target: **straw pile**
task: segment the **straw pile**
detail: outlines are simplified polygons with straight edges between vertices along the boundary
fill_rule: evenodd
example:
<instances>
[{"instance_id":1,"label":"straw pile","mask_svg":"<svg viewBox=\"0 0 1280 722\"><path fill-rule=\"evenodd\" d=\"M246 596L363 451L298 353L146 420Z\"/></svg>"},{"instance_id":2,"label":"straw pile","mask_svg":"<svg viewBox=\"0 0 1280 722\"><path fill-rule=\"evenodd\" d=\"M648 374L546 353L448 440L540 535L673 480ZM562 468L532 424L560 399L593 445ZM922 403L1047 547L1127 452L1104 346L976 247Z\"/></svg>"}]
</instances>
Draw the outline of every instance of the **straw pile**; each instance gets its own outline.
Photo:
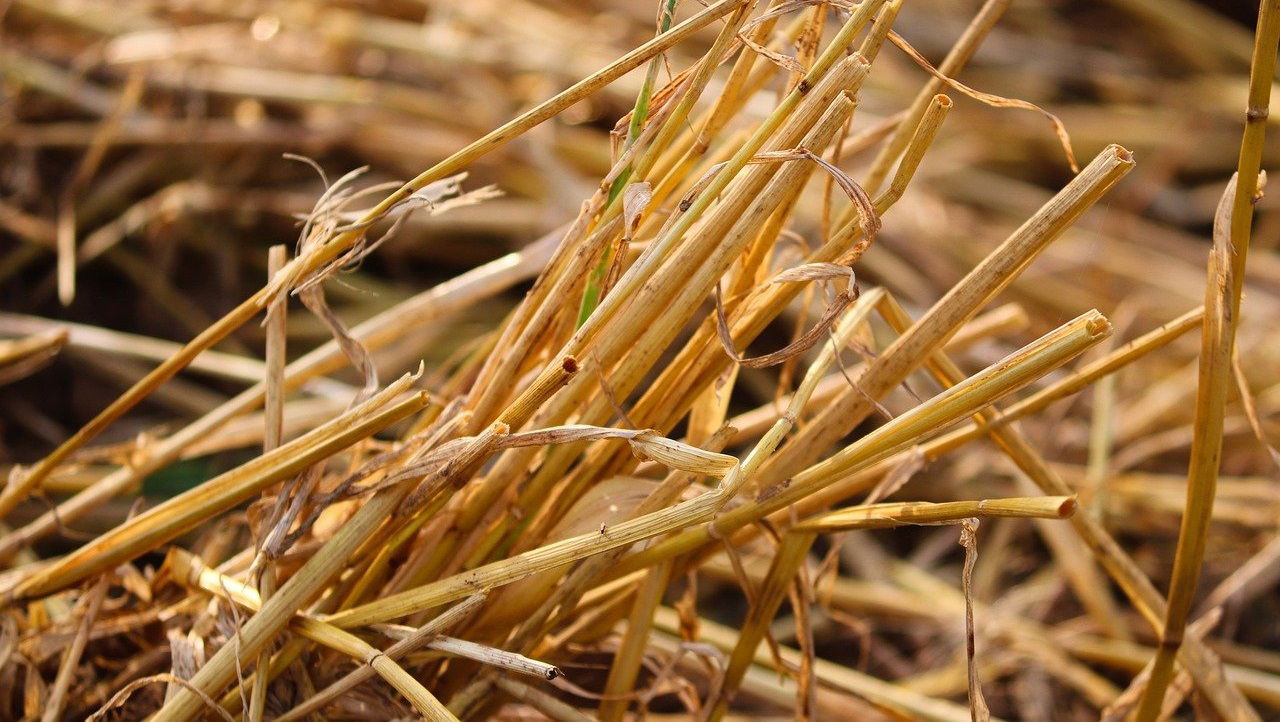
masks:
<instances>
[{"instance_id":1,"label":"straw pile","mask_svg":"<svg viewBox=\"0 0 1280 722\"><path fill-rule=\"evenodd\" d=\"M2 150L0 372L8 478L0 497L0 719L622 719L626 718L985 719L1262 719L1280 710L1276 583L1280 580L1277 330L1266 321L1280 311L1277 215L1256 204L1280 147L1264 133L1280 23L1277 1L1229 19L1188 0L1060 4L904 0L452 3L14 0L4 6Z\"/></svg>"}]
</instances>

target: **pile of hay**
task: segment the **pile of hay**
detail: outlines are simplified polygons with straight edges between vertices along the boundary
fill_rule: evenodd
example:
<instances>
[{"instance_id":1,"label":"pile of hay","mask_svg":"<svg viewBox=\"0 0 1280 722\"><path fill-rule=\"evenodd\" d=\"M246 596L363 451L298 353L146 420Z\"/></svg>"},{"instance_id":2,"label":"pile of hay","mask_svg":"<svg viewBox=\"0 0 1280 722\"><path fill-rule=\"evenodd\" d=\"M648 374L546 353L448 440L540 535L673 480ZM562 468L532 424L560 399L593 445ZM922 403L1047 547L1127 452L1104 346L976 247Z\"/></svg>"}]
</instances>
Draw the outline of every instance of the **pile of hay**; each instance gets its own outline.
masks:
<instances>
[{"instance_id":1,"label":"pile of hay","mask_svg":"<svg viewBox=\"0 0 1280 722\"><path fill-rule=\"evenodd\" d=\"M0 719L624 719L628 718L1003 719L1261 719L1280 710L1279 564L1280 328L1280 216L1257 201L1280 146L1264 133L1280 20L1274 0L1230 18L1189 0L1064 3L747 0L692 3L377 0L338 2L12 0L3 12L0 202L0 450L10 468L0 499Z\"/></svg>"}]
</instances>

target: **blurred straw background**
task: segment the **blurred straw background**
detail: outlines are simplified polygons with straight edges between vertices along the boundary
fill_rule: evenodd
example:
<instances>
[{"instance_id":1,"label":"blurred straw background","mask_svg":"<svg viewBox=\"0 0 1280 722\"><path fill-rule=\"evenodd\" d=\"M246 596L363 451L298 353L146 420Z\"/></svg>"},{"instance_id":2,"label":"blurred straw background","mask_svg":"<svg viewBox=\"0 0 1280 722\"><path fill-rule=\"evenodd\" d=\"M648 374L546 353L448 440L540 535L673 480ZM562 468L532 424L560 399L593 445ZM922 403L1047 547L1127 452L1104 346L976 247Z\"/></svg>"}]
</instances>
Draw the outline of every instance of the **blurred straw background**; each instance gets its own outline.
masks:
<instances>
[{"instance_id":1,"label":"blurred straw background","mask_svg":"<svg viewBox=\"0 0 1280 722\"><path fill-rule=\"evenodd\" d=\"M431 0L2 0L0 11L0 461L4 466L0 719L348 719L1001 719L1280 719L1280 293L1280 213L1268 198L1256 203L1240 312L1233 313L1227 264L1228 182L1239 166L1258 4L1183 0L1051 0L675 3L668 27L708 14L663 53L452 166L453 153L659 36L667 1ZM1212 384L1224 402L1217 486L1188 496L1188 458L1205 452ZM168 381L146 375L226 315L242 322ZM449 168L393 210L375 204L442 160ZM1165 609L1177 552L1186 565L1188 615ZM1226 367L1202 361L1202 336L1224 328ZM1280 134L1257 146L1263 171L1280 162ZM101 426L97 416L133 387L147 390ZM1202 539L1183 511L1211 498ZM1161 632L1178 665L1151 670ZM1018 421L985 428L994 401ZM938 80L904 46L965 84Z\"/></svg>"}]
</instances>

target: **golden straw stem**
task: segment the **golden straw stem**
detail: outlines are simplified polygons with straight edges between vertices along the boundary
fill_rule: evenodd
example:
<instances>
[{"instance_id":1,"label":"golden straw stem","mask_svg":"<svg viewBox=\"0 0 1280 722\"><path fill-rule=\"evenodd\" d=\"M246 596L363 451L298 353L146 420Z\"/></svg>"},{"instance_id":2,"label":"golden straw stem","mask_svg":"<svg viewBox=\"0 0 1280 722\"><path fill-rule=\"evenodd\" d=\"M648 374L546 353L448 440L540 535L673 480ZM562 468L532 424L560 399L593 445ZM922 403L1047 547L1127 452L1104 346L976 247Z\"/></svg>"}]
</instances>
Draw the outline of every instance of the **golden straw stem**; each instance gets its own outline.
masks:
<instances>
[{"instance_id":1,"label":"golden straw stem","mask_svg":"<svg viewBox=\"0 0 1280 722\"><path fill-rule=\"evenodd\" d=\"M171 540L206 520L250 498L266 488L424 408L429 402L426 392L419 392L376 413L368 413L402 391L396 388L393 394L381 394L365 404L306 435L166 501L125 522L22 582L6 595L12 600L32 598L50 594Z\"/></svg>"}]
</instances>

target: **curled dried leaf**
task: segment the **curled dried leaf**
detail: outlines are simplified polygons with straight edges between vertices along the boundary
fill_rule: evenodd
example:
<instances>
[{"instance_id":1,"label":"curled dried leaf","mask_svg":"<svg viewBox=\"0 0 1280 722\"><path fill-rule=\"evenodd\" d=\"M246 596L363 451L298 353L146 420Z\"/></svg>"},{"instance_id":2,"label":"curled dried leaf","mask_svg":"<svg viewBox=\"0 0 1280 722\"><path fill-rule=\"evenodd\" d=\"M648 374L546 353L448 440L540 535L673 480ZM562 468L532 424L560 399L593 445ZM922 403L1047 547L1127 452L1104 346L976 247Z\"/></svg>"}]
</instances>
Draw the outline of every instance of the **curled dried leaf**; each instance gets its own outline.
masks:
<instances>
[{"instance_id":1,"label":"curled dried leaf","mask_svg":"<svg viewBox=\"0 0 1280 722\"><path fill-rule=\"evenodd\" d=\"M815 163L828 174L848 197L856 210L863 232L865 244L869 242L880 230L881 222L870 195L849 175L819 155L802 147L789 150L769 151L757 154L748 162L753 164L808 159Z\"/></svg>"},{"instance_id":2,"label":"curled dried leaf","mask_svg":"<svg viewBox=\"0 0 1280 722\"><path fill-rule=\"evenodd\" d=\"M349 210L348 205L358 199L399 187L398 183L383 183L360 189L353 188L353 183L369 169L362 167L349 172L332 183L316 162L302 156L286 154L287 158L305 163L317 171L326 187L310 212L300 219L302 224L295 258L275 275L266 288L262 305L269 306L287 293L297 293L321 283L342 269L357 265L370 253L396 234L414 211L425 208L433 215L500 196L501 192L492 184L463 194L460 186L468 174L460 173L434 182L410 194L375 216L371 209ZM314 256L323 252L329 240L339 234L364 231L385 220L391 220L391 226L378 238L371 240L363 237L344 252L325 263L314 264ZM309 274L302 271L307 268L314 268Z\"/></svg>"},{"instance_id":3,"label":"curled dried leaf","mask_svg":"<svg viewBox=\"0 0 1280 722\"><path fill-rule=\"evenodd\" d=\"M750 39L746 34L739 32L738 39L744 46L782 68L790 72L802 74L806 72L804 66L793 57L774 51Z\"/></svg>"},{"instance_id":4,"label":"curled dried leaf","mask_svg":"<svg viewBox=\"0 0 1280 722\"><path fill-rule=\"evenodd\" d=\"M862 226L864 240L873 238L878 232L881 226L881 221L876 211L874 203L867 192L851 177L846 173L820 156L806 149L800 149L806 156L825 170L851 201L859 217L859 221Z\"/></svg>"},{"instance_id":5,"label":"curled dried leaf","mask_svg":"<svg viewBox=\"0 0 1280 722\"><path fill-rule=\"evenodd\" d=\"M779 350L756 357L748 358L744 357L738 352L729 327L720 290L717 285L715 296L715 306L718 338L726 353L738 363L749 368L764 368L782 363L806 351L819 341L835 321L857 297L858 293L856 286L852 287L850 292L840 292L824 311L823 315L814 326L794 342Z\"/></svg>"},{"instance_id":6,"label":"curled dried leaf","mask_svg":"<svg viewBox=\"0 0 1280 722\"><path fill-rule=\"evenodd\" d=\"M767 21L809 6L821 4L831 5L846 10L853 8L853 3L846 0L789 0L785 2L776 4L772 6L765 12L744 24L739 34Z\"/></svg>"},{"instance_id":7,"label":"curled dried leaf","mask_svg":"<svg viewBox=\"0 0 1280 722\"><path fill-rule=\"evenodd\" d=\"M652 431L613 428L588 425L563 425L513 434L504 441L504 446L535 446L607 439L624 439L629 440Z\"/></svg>"},{"instance_id":8,"label":"curled dried leaf","mask_svg":"<svg viewBox=\"0 0 1280 722\"><path fill-rule=\"evenodd\" d=\"M1072 148L1070 137L1062 121L1055 115L1035 104L1019 99L1012 99L979 91L956 80L940 72L898 33L890 30L889 39L919 66L927 72L956 90L976 100L992 107L1024 109L1039 113L1051 122L1072 171L1077 174L1080 169Z\"/></svg>"},{"instance_id":9,"label":"curled dried leaf","mask_svg":"<svg viewBox=\"0 0 1280 722\"><path fill-rule=\"evenodd\" d=\"M850 287L853 287L856 281L853 269L851 267L833 263L810 263L790 268L780 273L772 279L771 283L823 281L845 278L849 281Z\"/></svg>"},{"instance_id":10,"label":"curled dried leaf","mask_svg":"<svg viewBox=\"0 0 1280 722\"><path fill-rule=\"evenodd\" d=\"M363 386L350 403L348 409L372 397L379 387L377 368L367 347L354 336L327 303L322 285L308 285L299 295L304 305L321 320L351 365L364 379Z\"/></svg>"},{"instance_id":11,"label":"curled dried leaf","mask_svg":"<svg viewBox=\"0 0 1280 722\"><path fill-rule=\"evenodd\" d=\"M722 478L739 465L738 459L732 456L708 451L660 436L650 431L638 435L628 441L637 454L663 464L673 469Z\"/></svg>"}]
</instances>

